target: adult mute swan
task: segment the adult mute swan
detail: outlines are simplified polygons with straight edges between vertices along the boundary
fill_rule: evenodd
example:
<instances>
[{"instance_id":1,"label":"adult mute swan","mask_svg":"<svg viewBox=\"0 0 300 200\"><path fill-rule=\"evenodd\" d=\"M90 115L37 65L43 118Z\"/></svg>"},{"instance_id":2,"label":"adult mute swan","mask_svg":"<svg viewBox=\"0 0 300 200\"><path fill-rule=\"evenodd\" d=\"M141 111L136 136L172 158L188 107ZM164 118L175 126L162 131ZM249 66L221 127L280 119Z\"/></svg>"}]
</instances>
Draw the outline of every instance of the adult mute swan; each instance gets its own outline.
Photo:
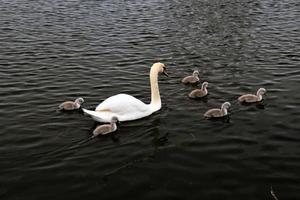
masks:
<instances>
[{"instance_id":1,"label":"adult mute swan","mask_svg":"<svg viewBox=\"0 0 300 200\"><path fill-rule=\"evenodd\" d=\"M118 94L110 97L105 100L96 107L95 111L88 110L83 108L84 113L90 115L95 121L102 122L111 122L112 117L117 117L119 121L129 121L139 119L148 116L157 111L161 108L161 101L158 84L158 74L162 73L167 76L165 64L159 62L153 64L150 71L151 98L151 104L146 104L134 97L126 94Z\"/></svg>"}]
</instances>

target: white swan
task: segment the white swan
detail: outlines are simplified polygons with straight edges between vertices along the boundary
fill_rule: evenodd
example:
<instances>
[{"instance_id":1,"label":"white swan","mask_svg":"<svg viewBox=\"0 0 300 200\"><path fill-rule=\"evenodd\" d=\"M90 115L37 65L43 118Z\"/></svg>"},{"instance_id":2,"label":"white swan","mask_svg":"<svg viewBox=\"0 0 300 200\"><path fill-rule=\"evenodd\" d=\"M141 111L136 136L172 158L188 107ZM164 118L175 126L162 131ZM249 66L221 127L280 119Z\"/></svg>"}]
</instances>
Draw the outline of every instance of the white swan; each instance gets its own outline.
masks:
<instances>
[{"instance_id":1,"label":"white swan","mask_svg":"<svg viewBox=\"0 0 300 200\"><path fill-rule=\"evenodd\" d=\"M161 102L158 84L158 74L162 73L167 76L168 76L166 72L166 68L164 64L159 62L153 64L150 71L151 98L151 104L146 104L134 97L126 94L120 94L112 96L108 98L104 101L98 105L94 111L83 109L84 112L92 117L95 121L102 122L111 122L112 117L117 117L119 121L129 121L139 119L148 116L157 111L161 108Z\"/></svg>"}]
</instances>

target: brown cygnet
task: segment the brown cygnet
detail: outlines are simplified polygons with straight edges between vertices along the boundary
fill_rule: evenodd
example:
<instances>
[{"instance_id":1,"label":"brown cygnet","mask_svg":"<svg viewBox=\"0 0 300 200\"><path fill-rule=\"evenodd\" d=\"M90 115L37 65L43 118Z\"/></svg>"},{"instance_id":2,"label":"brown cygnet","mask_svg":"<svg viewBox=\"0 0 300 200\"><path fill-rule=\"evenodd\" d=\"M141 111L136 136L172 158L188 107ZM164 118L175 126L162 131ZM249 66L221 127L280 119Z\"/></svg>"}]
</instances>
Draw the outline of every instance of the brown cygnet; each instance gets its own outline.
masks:
<instances>
[{"instance_id":1,"label":"brown cygnet","mask_svg":"<svg viewBox=\"0 0 300 200\"><path fill-rule=\"evenodd\" d=\"M227 115L228 114L227 109L232 105L228 102L226 102L222 104L221 109L215 108L208 110L204 115L204 117L209 118L214 118L223 117Z\"/></svg>"},{"instance_id":2,"label":"brown cygnet","mask_svg":"<svg viewBox=\"0 0 300 200\"><path fill-rule=\"evenodd\" d=\"M185 77L181 80L182 83L187 84L192 84L196 83L200 81L199 75L199 71L197 70L195 70L192 75Z\"/></svg>"},{"instance_id":3,"label":"brown cygnet","mask_svg":"<svg viewBox=\"0 0 300 200\"><path fill-rule=\"evenodd\" d=\"M258 90L256 95L252 94L246 94L239 97L238 100L239 102L252 103L258 102L262 101L263 97L262 99L262 95L266 93L266 89L262 88L261 88Z\"/></svg>"},{"instance_id":4,"label":"brown cygnet","mask_svg":"<svg viewBox=\"0 0 300 200\"><path fill-rule=\"evenodd\" d=\"M95 130L93 132L93 136L91 137L95 137L99 135L105 135L109 133L113 132L117 130L117 126L116 123L118 122L118 118L116 117L112 117L111 122L110 124L105 124L97 126Z\"/></svg>"},{"instance_id":5,"label":"brown cygnet","mask_svg":"<svg viewBox=\"0 0 300 200\"><path fill-rule=\"evenodd\" d=\"M78 109L82 106L81 105L84 101L84 99L80 97L81 98L77 98L74 102L72 101L66 101L59 105L59 109L62 110L69 110L67 111Z\"/></svg>"},{"instance_id":6,"label":"brown cygnet","mask_svg":"<svg viewBox=\"0 0 300 200\"><path fill-rule=\"evenodd\" d=\"M191 98L200 98L205 97L208 93L207 86L208 88L208 82L203 82L201 88L202 89L196 89L190 92L188 96Z\"/></svg>"}]
</instances>

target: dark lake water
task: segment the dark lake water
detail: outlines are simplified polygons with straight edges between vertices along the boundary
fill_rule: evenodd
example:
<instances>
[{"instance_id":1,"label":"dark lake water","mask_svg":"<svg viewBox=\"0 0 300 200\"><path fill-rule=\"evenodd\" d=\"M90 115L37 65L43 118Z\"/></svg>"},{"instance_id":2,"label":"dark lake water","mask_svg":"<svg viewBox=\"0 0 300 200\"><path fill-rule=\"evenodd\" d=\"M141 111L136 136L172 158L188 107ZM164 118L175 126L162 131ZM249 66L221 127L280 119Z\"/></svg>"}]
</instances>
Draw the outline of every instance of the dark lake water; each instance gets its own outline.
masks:
<instances>
[{"instance_id":1,"label":"dark lake water","mask_svg":"<svg viewBox=\"0 0 300 200\"><path fill-rule=\"evenodd\" d=\"M271 185L279 200L300 199L300 30L300 4L298 0L247 0L243 1L231 0L172 0L168 1L150 0L115 1L93 0L0 0L0 194L1 199L156 199L197 199L208 200L273 199L270 193ZM142 120L121 123L117 132L107 136L87 140L97 124L89 117L78 111L66 113L57 111L57 107L61 102L81 97L85 99L84 107L92 109L109 96L120 93L130 94L148 103L150 99L149 72L151 65L158 61L166 64L170 77L160 77L159 83L163 105L160 111ZM210 94L205 102L188 99L187 94L197 86L182 85L179 80L195 69L199 69L202 81L208 81ZM229 122L203 120L202 115L207 109L220 106L225 101L232 102ZM263 107L239 105L236 100L240 94L255 93L260 86L268 90Z\"/></svg>"}]
</instances>

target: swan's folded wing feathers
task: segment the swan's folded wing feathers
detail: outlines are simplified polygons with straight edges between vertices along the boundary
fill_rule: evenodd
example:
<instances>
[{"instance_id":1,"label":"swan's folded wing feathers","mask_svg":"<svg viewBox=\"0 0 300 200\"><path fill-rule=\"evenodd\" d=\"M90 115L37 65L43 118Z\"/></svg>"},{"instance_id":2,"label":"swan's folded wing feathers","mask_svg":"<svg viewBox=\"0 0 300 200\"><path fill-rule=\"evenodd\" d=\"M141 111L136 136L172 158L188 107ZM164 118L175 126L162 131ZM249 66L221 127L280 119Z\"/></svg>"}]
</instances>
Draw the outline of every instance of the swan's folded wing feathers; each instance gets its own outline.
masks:
<instances>
[{"instance_id":1,"label":"swan's folded wing feathers","mask_svg":"<svg viewBox=\"0 0 300 200\"><path fill-rule=\"evenodd\" d=\"M147 105L143 103L143 102L132 96L125 94L120 94L110 97L101 103L96 109L96 111L105 111L120 114L125 114L131 112L143 112L147 110Z\"/></svg>"}]
</instances>

